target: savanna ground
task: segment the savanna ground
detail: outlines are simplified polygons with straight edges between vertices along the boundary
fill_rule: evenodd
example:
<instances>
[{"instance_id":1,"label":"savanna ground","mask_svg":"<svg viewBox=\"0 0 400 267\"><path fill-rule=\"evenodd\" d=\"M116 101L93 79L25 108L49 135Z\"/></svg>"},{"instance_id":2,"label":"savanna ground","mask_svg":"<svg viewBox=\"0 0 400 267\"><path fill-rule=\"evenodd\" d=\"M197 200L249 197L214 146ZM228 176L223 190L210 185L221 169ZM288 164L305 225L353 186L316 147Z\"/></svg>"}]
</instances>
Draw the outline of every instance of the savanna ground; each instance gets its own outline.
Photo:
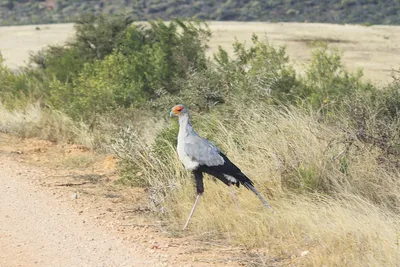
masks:
<instances>
[{"instance_id":1,"label":"savanna ground","mask_svg":"<svg viewBox=\"0 0 400 267\"><path fill-rule=\"evenodd\" d=\"M165 126L164 131L147 143L138 143L134 134L126 133L114 143L116 154L135 167L133 175L137 183L147 183L148 187L126 187L126 179L120 179L115 156L98 154L84 146L50 142L3 135L1 146L4 161L18 168L39 168L40 173L33 190L45 191L49 188L55 191L54 197L63 199L73 211L87 213L88 222L107 230L114 229L117 237L137 245L136 251L146 258L174 266L198 265L299 266L397 266L400 258L399 239L399 178L396 140L398 131L396 120L391 118L388 128L379 121L381 109L366 109L355 121L363 124L363 131L355 131L348 114L328 110L326 115L323 110L289 105L278 109L250 98L250 102L234 102L234 106L213 114L193 112L195 128L218 144L255 181L256 185L271 202L275 212L266 211L255 197L243 189L236 190L243 213L238 213L225 186L206 180L206 191L187 233L180 230L191 207L194 197L193 187L187 182L190 178L176 158L173 143L176 134L167 126L139 120L138 125L152 136ZM280 23L274 24L252 23L226 23L214 22L209 24L214 36L209 44L213 52L220 44L231 54L233 37L250 42L252 32L265 35L273 45L284 44L300 75L310 55L312 41L324 41L344 51L343 60L348 69L364 68L364 81L372 81L377 84L387 84L392 81L391 68L398 69L400 52L398 27ZM21 111L11 111L1 106L0 124L5 130L24 137L38 134L44 138L71 132L84 144L89 135L61 113L54 113L47 121L46 112L39 104L31 104ZM0 48L8 66L15 68L28 58L28 50L39 50L43 45L61 43L73 35L72 25L41 25L40 29L30 26L0 28ZM235 82L245 84L250 81L255 85L264 85L263 76L258 76L257 70L265 67L263 57L253 62L256 79ZM334 69L333 74L339 73L337 79L321 81L333 86L348 78ZM277 54L262 45L259 52L269 51L272 60ZM280 75L266 71L272 81ZM322 104L333 105L335 100L329 98ZM344 101L345 105L359 104L356 97L353 102ZM349 111L356 116L360 111L355 108ZM14 178L29 180L30 174L19 177ZM311 83L316 79L309 79L310 87L319 86ZM379 135L380 128L386 131L384 136ZM335 123L325 118L333 115ZM154 203L158 212L160 216L154 214ZM312 72L310 77L321 77ZM149 148L155 142L155 151ZM226 118L226 113L236 120Z\"/></svg>"}]
</instances>

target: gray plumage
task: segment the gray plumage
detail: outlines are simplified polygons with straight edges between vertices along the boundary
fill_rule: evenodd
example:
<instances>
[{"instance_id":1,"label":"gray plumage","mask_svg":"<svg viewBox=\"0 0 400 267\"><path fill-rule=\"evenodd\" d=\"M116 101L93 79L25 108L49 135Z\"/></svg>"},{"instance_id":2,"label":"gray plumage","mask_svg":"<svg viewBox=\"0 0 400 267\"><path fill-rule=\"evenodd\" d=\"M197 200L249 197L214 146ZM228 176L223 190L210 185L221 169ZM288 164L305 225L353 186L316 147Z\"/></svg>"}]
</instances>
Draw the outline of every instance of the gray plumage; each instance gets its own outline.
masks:
<instances>
[{"instance_id":1,"label":"gray plumage","mask_svg":"<svg viewBox=\"0 0 400 267\"><path fill-rule=\"evenodd\" d=\"M258 198L262 201L265 207L271 208L259 192L255 188L253 182L234 164L213 144L207 140L199 136L195 131L189 121L189 111L182 105L177 105L172 108L170 115L179 117L179 128L177 150L179 158L186 169L192 171L195 177L197 192L197 198L184 228L186 228L193 214L201 195L204 191L203 178L203 172L213 176L229 186L234 185L238 186L242 185L256 194ZM233 191L232 192L235 202L239 210L240 210Z\"/></svg>"},{"instance_id":2,"label":"gray plumage","mask_svg":"<svg viewBox=\"0 0 400 267\"><path fill-rule=\"evenodd\" d=\"M193 130L192 134L188 136L184 139L184 150L189 157L193 160L198 162L201 165L213 166L224 165L224 159L220 154L220 150L207 140L201 137Z\"/></svg>"}]
</instances>

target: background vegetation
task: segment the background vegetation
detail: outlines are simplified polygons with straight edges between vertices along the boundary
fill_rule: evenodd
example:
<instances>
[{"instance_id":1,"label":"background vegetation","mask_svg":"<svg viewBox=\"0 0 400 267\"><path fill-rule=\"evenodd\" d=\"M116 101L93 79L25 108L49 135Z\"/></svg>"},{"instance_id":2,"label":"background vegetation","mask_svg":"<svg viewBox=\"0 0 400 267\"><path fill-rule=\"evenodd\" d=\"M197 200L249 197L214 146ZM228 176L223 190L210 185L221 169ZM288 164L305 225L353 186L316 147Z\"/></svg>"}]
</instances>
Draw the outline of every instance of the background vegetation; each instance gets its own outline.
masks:
<instances>
[{"instance_id":1,"label":"background vegetation","mask_svg":"<svg viewBox=\"0 0 400 267\"><path fill-rule=\"evenodd\" d=\"M181 0L177 1L167 0L116 0L112 1L100 0L88 0L84 1L66 0L0 0L0 25L10 25L75 22L80 14L89 13L96 15L103 13L109 14L128 13L133 19L144 21L158 19L169 20L176 17L185 18L195 17L206 20L266 21L309 22L342 23L377 24L399 24L400 20L399 14L400 4L398 0L342 0L324 1L310 0L290 1L270 0L266 1L254 0L241 1L237 0Z\"/></svg>"},{"instance_id":2,"label":"background vegetation","mask_svg":"<svg viewBox=\"0 0 400 267\"><path fill-rule=\"evenodd\" d=\"M193 202L195 193L190 174L184 171L175 153L177 123L166 119L172 106L184 102L191 111L194 127L203 135L212 140L255 181L256 186L269 200L274 208L274 213L267 211L252 194L245 189L237 190L243 213L238 213L225 186L206 180L206 192L190 227L199 238L223 240L264 251L257 258L258 264L268 266L284 261L309 266L333 265L342 266L395 266L399 260L400 176L400 79L395 76L389 85L382 88L361 80L362 72L351 73L342 66L340 51L323 43L315 43L311 51L312 56L303 76L296 73L283 47L276 47L254 36L250 48L239 42L234 43L234 57L221 48L212 58L206 58L207 41L211 34L206 24L195 21L172 20L168 23L153 21L148 24L132 23L127 17L83 16L76 25L77 38L63 46L49 47L32 56L30 64L16 74L0 64L0 130L26 136L37 136L59 142L73 142L114 153L120 158L121 183L148 188L155 215L168 222L168 233L178 235ZM311 252L305 257L291 257L303 251Z\"/></svg>"}]
</instances>

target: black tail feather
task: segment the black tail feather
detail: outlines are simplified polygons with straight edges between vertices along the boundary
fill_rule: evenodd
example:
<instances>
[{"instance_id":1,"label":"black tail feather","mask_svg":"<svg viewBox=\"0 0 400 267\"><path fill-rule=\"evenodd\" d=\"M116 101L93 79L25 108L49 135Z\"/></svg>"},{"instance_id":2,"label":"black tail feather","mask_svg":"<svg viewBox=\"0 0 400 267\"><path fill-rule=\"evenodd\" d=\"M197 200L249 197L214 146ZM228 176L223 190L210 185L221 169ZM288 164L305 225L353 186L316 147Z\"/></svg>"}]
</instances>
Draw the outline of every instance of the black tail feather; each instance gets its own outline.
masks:
<instances>
[{"instance_id":1,"label":"black tail feather","mask_svg":"<svg viewBox=\"0 0 400 267\"><path fill-rule=\"evenodd\" d=\"M199 165L198 171L207 173L215 177L224 183L228 186L233 185L239 186L241 184L248 189L255 193L260 200L261 200L265 207L272 208L266 201L262 195L255 189L252 181L235 165L222 153L220 153L224 160L224 164L215 166ZM230 179L226 176L230 176L235 179Z\"/></svg>"}]
</instances>

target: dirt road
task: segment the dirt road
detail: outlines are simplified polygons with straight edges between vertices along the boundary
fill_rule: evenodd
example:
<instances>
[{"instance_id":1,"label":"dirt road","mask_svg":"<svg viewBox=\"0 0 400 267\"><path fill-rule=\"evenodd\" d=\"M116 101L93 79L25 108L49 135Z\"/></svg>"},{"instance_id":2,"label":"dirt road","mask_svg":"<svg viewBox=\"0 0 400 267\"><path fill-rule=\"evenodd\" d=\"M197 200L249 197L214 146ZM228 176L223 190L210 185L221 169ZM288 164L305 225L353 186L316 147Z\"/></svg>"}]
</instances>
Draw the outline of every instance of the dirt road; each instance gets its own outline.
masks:
<instances>
[{"instance_id":1,"label":"dirt road","mask_svg":"<svg viewBox=\"0 0 400 267\"><path fill-rule=\"evenodd\" d=\"M95 225L64 202L62 198L56 199L50 191L45 191L34 183L43 173L36 169L29 168L1 156L0 164L0 267L27 266L163 266L159 261L145 259L138 244L125 242L114 235Z\"/></svg>"},{"instance_id":2,"label":"dirt road","mask_svg":"<svg viewBox=\"0 0 400 267\"><path fill-rule=\"evenodd\" d=\"M156 267L160 266L194 267L217 266L243 266L254 259L245 257L247 252L244 248L214 241L202 240L190 235L190 230L171 237L162 222L150 211L147 194L143 188L135 188L121 185L115 182L117 178L115 162L111 156L99 155L81 146L54 143L36 139L24 139L14 136L0 133L0 267L36 267L73 266L78 267L149 266Z\"/></svg>"}]
</instances>

